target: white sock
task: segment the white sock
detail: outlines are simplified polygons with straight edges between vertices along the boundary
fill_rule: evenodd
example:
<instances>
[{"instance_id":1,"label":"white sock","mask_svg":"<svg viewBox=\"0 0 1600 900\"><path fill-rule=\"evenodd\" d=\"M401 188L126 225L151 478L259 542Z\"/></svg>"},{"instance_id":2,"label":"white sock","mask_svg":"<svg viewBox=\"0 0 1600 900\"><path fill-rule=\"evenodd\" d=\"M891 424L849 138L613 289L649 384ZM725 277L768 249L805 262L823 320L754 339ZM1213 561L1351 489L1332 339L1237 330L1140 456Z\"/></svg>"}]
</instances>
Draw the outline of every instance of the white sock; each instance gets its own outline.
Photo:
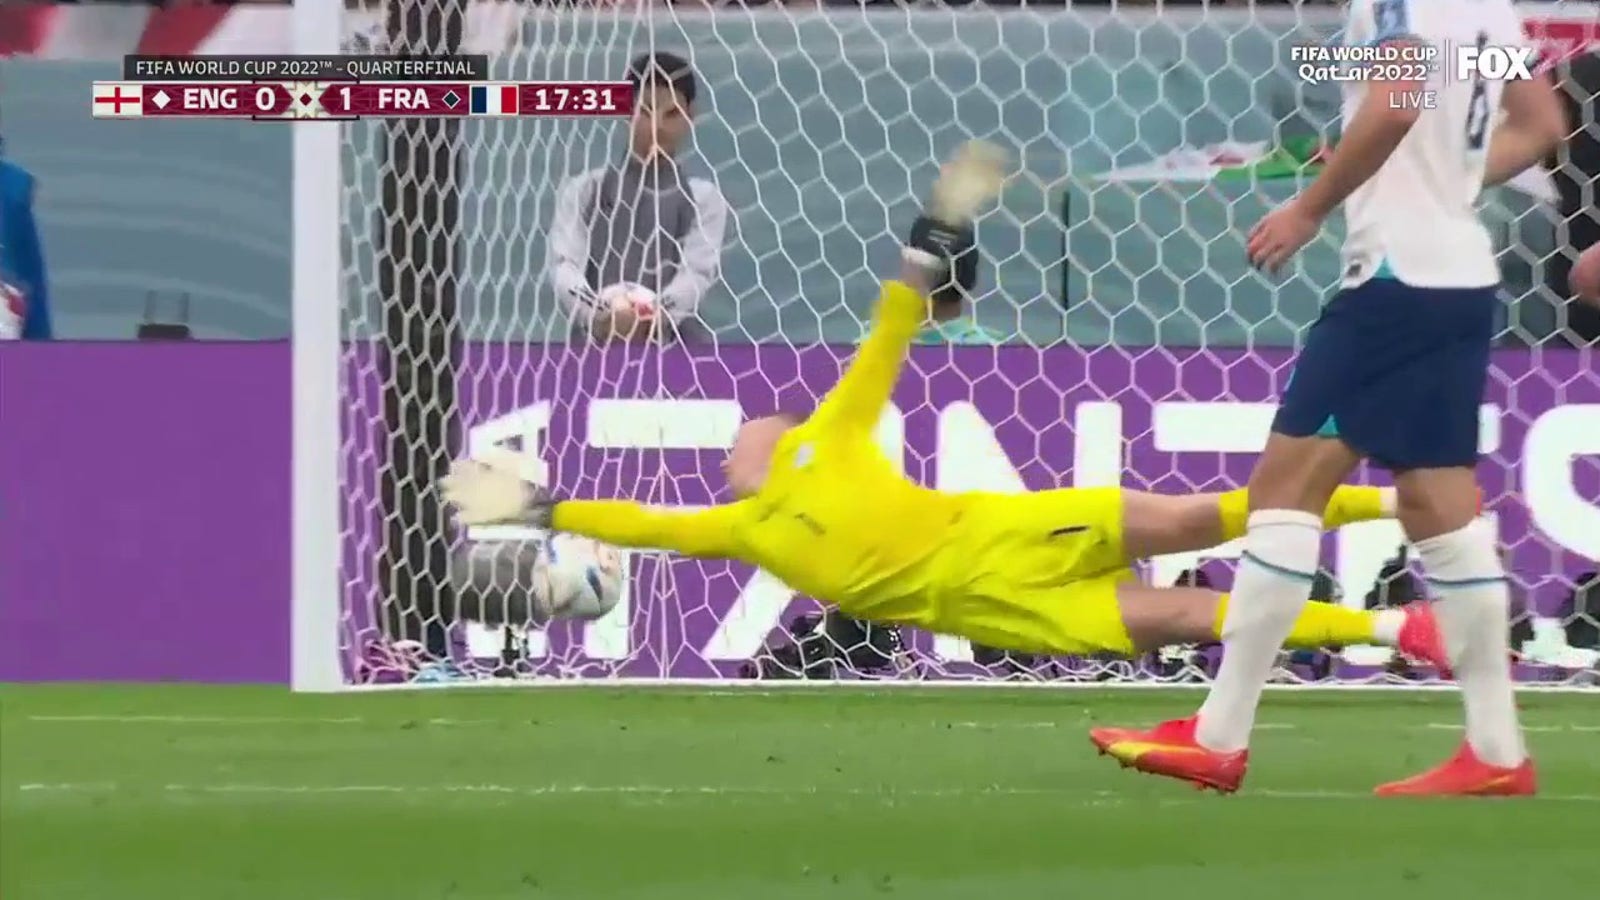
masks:
<instances>
[{"instance_id":1,"label":"white sock","mask_svg":"<svg viewBox=\"0 0 1600 900\"><path fill-rule=\"evenodd\" d=\"M1379 500L1380 512L1384 518L1395 518L1398 510L1398 499L1397 490L1392 487L1380 487L1379 492Z\"/></svg>"},{"instance_id":2,"label":"white sock","mask_svg":"<svg viewBox=\"0 0 1600 900\"><path fill-rule=\"evenodd\" d=\"M1527 752L1519 724L1509 661L1509 591L1491 527L1484 520L1475 520L1462 529L1415 543L1427 580L1437 595L1435 611L1447 652L1464 699L1467 743L1482 762L1508 768L1522 763Z\"/></svg>"},{"instance_id":3,"label":"white sock","mask_svg":"<svg viewBox=\"0 0 1600 900\"><path fill-rule=\"evenodd\" d=\"M1381 644L1392 647L1398 645L1401 631L1406 619L1404 611L1397 609L1384 609L1376 612L1374 618L1374 637Z\"/></svg>"},{"instance_id":4,"label":"white sock","mask_svg":"<svg viewBox=\"0 0 1600 900\"><path fill-rule=\"evenodd\" d=\"M1259 700L1283 644L1309 597L1319 557L1322 527L1321 517L1296 510L1259 510L1248 516L1245 546L1222 628L1224 654L1212 687L1199 713L1195 739L1205 748L1232 752L1247 746Z\"/></svg>"}]
</instances>

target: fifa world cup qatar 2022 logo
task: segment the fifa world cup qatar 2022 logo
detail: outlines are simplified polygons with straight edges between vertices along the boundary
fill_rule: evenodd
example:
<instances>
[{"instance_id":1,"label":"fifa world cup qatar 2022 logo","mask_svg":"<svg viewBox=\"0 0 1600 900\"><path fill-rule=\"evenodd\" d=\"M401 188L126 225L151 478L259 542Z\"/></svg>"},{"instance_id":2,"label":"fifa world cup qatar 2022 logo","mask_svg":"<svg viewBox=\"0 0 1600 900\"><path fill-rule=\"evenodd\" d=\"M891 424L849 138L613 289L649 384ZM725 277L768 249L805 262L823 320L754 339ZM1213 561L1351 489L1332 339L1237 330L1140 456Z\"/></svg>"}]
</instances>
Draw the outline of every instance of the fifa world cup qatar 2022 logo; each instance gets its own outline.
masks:
<instances>
[{"instance_id":1,"label":"fifa world cup qatar 2022 logo","mask_svg":"<svg viewBox=\"0 0 1600 900\"><path fill-rule=\"evenodd\" d=\"M1333 44L1299 45L1290 48L1290 59L1297 77L1309 84L1359 85L1385 83L1405 89L1390 91L1389 103L1392 108L1431 109L1437 107L1437 93L1431 85L1443 55L1438 47L1429 44L1406 42L1386 42L1349 46Z\"/></svg>"}]
</instances>

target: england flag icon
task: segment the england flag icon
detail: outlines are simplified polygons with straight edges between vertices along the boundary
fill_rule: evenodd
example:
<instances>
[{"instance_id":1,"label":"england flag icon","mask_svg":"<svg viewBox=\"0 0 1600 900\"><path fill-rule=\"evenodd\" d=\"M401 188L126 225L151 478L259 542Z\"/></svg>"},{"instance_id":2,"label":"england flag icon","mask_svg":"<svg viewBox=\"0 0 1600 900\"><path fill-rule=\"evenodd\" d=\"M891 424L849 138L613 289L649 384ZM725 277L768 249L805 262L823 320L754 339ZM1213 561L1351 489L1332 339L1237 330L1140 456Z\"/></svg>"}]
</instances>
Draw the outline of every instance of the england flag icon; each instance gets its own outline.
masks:
<instances>
[{"instance_id":1,"label":"england flag icon","mask_svg":"<svg viewBox=\"0 0 1600 900\"><path fill-rule=\"evenodd\" d=\"M135 83L117 82L95 82L92 109L94 117L100 118L119 117L140 117L143 113L142 85Z\"/></svg>"}]
</instances>

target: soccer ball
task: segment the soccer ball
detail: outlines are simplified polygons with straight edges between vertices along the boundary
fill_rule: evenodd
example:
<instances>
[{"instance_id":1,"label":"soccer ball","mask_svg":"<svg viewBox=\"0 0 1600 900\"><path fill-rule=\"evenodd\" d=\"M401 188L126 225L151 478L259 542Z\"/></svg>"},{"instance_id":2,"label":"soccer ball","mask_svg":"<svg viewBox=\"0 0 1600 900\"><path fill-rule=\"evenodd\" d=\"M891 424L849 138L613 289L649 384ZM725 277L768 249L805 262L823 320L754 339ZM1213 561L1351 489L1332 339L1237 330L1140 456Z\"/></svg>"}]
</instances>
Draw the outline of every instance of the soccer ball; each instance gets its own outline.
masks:
<instances>
[{"instance_id":1,"label":"soccer ball","mask_svg":"<svg viewBox=\"0 0 1600 900\"><path fill-rule=\"evenodd\" d=\"M549 593L551 616L557 619L595 619L604 615L617 605L622 591L624 576L621 553L615 548L585 537L561 533L553 533L547 537L542 548L543 561Z\"/></svg>"},{"instance_id":2,"label":"soccer ball","mask_svg":"<svg viewBox=\"0 0 1600 900\"><path fill-rule=\"evenodd\" d=\"M648 322L656 317L658 310L658 301L656 293L641 285L630 283L619 283L602 289L597 296L602 306L614 311L630 311L638 322Z\"/></svg>"}]
</instances>

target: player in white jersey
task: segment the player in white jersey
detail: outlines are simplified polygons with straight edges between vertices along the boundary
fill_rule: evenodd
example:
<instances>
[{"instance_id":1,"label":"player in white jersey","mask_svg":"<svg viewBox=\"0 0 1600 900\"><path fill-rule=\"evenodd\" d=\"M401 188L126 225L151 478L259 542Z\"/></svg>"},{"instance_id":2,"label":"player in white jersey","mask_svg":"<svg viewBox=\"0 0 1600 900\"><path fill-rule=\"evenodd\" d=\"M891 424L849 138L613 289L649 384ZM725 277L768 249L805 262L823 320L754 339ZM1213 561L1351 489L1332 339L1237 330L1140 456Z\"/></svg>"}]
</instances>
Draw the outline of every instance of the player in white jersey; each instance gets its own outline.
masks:
<instances>
[{"instance_id":1,"label":"player in white jersey","mask_svg":"<svg viewBox=\"0 0 1600 900\"><path fill-rule=\"evenodd\" d=\"M1318 565L1320 514L1332 492L1365 457L1394 471L1400 518L1437 597L1437 616L1466 705L1466 741L1452 760L1424 775L1378 788L1380 794L1532 794L1536 781L1517 720L1508 657L1508 594L1492 528L1479 518L1476 476L1478 422L1495 326L1499 276L1489 235L1473 209L1482 186L1505 180L1542 160L1565 134L1563 114L1548 78L1503 82L1457 76L1458 48L1523 45L1521 23L1509 0L1351 0L1345 37L1346 43L1439 48L1427 80L1347 83L1342 139L1324 171L1302 193L1263 219L1248 238L1252 264L1274 271L1318 233L1327 217L1342 205L1348 224L1342 287L1309 331L1262 454L1249 482L1251 512L1235 590L1222 630L1225 653L1212 690L1197 715L1149 729L1095 729L1093 742L1129 766L1229 792L1242 783L1256 708L1287 628L1305 603Z\"/></svg>"}]
</instances>

